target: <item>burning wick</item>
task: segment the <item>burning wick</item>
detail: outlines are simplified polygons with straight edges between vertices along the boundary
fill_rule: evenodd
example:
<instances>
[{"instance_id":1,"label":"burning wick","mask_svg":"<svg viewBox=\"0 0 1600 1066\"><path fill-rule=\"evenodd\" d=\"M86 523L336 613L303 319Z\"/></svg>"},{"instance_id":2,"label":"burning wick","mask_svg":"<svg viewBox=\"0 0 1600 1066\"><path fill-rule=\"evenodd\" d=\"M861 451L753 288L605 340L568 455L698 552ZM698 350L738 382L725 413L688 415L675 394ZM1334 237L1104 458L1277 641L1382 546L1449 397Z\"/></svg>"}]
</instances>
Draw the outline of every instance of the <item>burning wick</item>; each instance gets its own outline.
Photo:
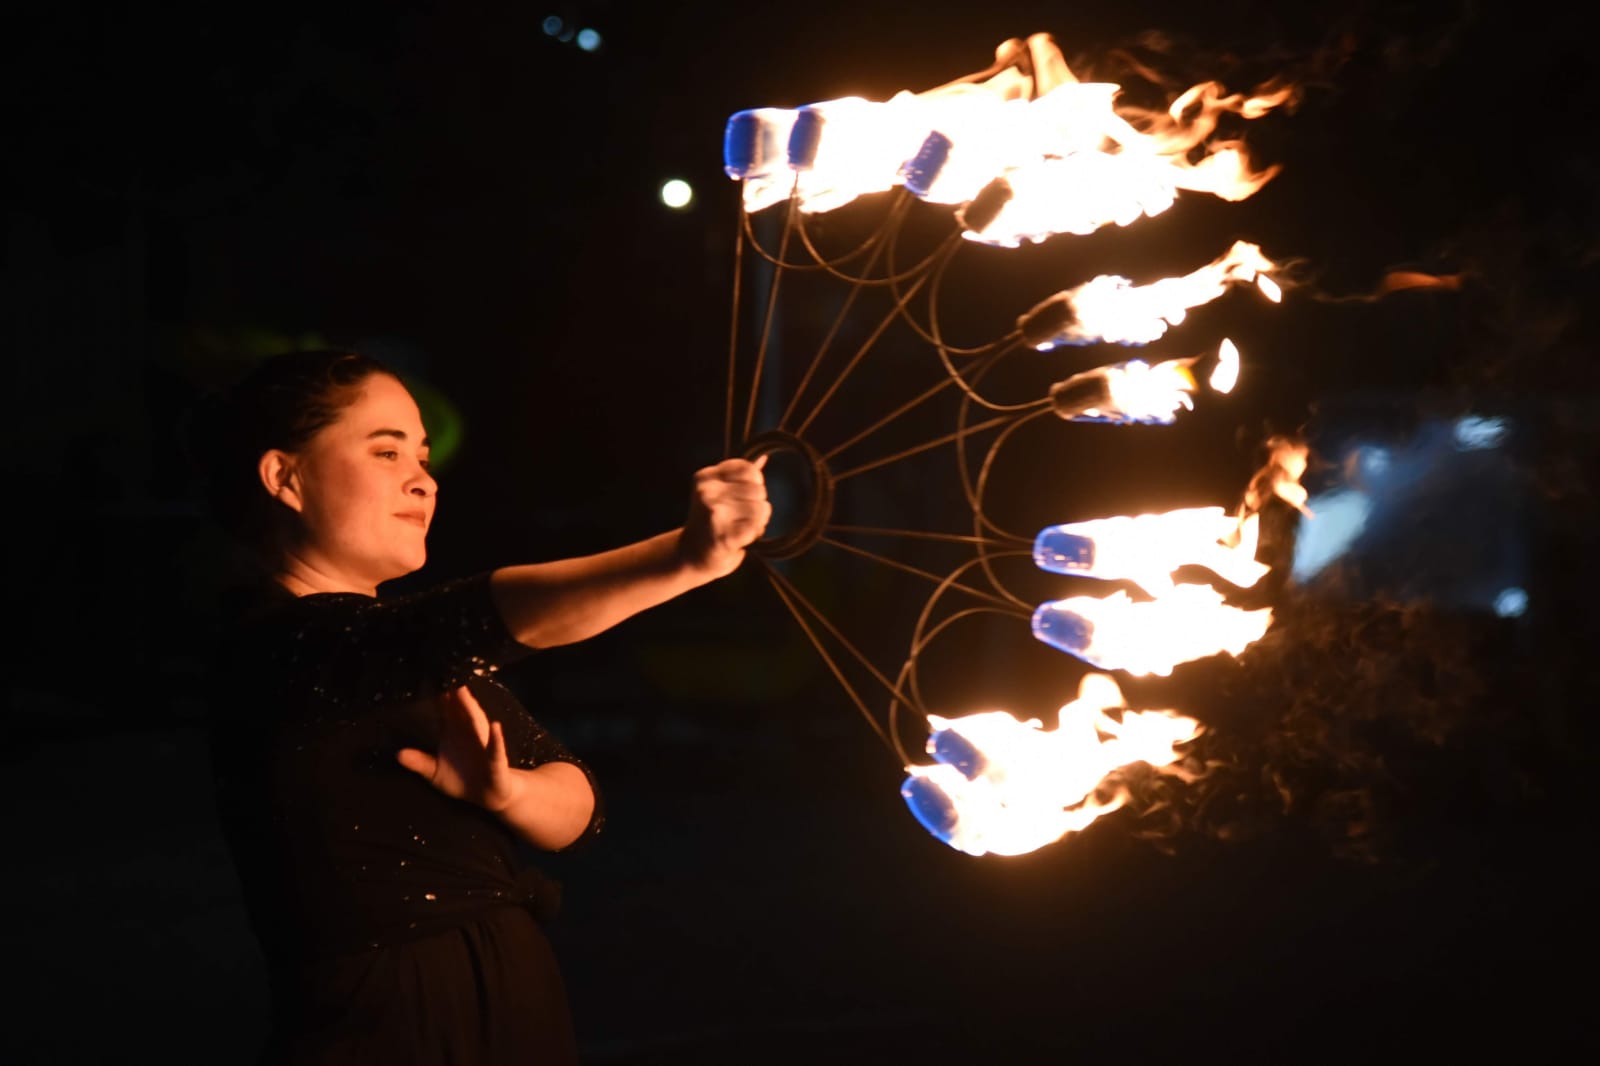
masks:
<instances>
[{"instance_id":1,"label":"burning wick","mask_svg":"<svg viewBox=\"0 0 1600 1066\"><path fill-rule=\"evenodd\" d=\"M1179 359L1151 365L1141 360L1133 360L1080 373L1053 385L1050 390L1053 411L1060 418L1071 421L1172 424L1179 410L1193 409L1191 395L1197 386L1189 368L1193 359Z\"/></svg>"},{"instance_id":2,"label":"burning wick","mask_svg":"<svg viewBox=\"0 0 1600 1066\"><path fill-rule=\"evenodd\" d=\"M1258 520L1251 515L1237 544L1226 546L1222 540L1240 531L1240 524L1220 507L1202 507L1133 516L1115 516L1047 527L1035 537L1033 555L1036 566L1048 572L1108 580L1132 580L1153 597L1172 591L1171 574L1184 565L1203 565L1239 587L1253 587L1271 568L1256 561Z\"/></svg>"},{"instance_id":3,"label":"burning wick","mask_svg":"<svg viewBox=\"0 0 1600 1066\"><path fill-rule=\"evenodd\" d=\"M801 212L827 212L868 194L902 185L921 200L942 205L973 204L994 180L1004 180L1012 193L981 218L965 220L965 236L989 245L1013 247L1061 233L1087 234L1107 225L1126 225L1169 209L1183 190L1238 201L1251 196L1275 175L1277 167L1256 170L1237 141L1211 141L1224 114L1254 121L1292 98L1292 89L1279 88L1253 95L1225 93L1217 81L1196 84L1162 111L1119 106L1117 84L1078 81L1047 33L1005 42L996 51L996 64L988 70L917 94L904 90L881 102L848 96L795 108L756 108L734 113L724 131L724 168L729 177L742 182L744 206L750 214L793 198Z\"/></svg>"},{"instance_id":4,"label":"burning wick","mask_svg":"<svg viewBox=\"0 0 1600 1066\"><path fill-rule=\"evenodd\" d=\"M1105 598L1073 597L1042 604L1034 611L1031 628L1036 638L1101 669L1119 669L1137 676L1170 674L1177 665L1224 652L1235 656L1264 635L1271 622L1271 609L1246 610L1225 604L1223 594L1205 585L1177 584L1152 602L1136 602L1121 590Z\"/></svg>"},{"instance_id":5,"label":"burning wick","mask_svg":"<svg viewBox=\"0 0 1600 1066\"><path fill-rule=\"evenodd\" d=\"M1276 266L1253 244L1239 240L1219 259L1185 276L1160 279L1146 285L1135 285L1129 278L1105 274L1045 299L1017 320L1024 342L1039 350L1098 342L1141 345L1160 339L1170 327L1182 323L1189 310L1220 298L1232 285L1253 284L1271 299L1277 300L1282 293L1266 274Z\"/></svg>"},{"instance_id":6,"label":"burning wick","mask_svg":"<svg viewBox=\"0 0 1600 1066\"><path fill-rule=\"evenodd\" d=\"M908 767L901 794L915 817L935 837L966 854L1022 855L1082 829L1128 802L1128 790L1112 777L1121 768L1143 762L1165 773L1191 777L1177 765L1182 756L1178 748L1201 734L1199 722L1174 712L1122 710L1117 717L1106 712L1125 707L1122 693L1111 677L1091 673L1083 678L1077 698L1060 709L1057 729L1043 731L1038 720L1023 721L1001 710L948 719L929 715L930 734L927 749L935 764Z\"/></svg>"}]
</instances>

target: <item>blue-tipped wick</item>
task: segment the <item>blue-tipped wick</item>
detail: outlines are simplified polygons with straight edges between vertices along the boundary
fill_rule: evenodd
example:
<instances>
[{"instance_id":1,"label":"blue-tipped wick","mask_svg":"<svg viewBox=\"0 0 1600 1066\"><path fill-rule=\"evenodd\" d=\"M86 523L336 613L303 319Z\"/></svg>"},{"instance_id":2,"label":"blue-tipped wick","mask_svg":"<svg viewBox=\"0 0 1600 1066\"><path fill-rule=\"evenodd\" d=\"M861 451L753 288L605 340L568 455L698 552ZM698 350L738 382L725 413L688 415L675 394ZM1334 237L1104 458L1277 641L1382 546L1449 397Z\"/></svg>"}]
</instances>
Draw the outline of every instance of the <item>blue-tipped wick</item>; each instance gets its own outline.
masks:
<instances>
[{"instance_id":1,"label":"blue-tipped wick","mask_svg":"<svg viewBox=\"0 0 1600 1066\"><path fill-rule=\"evenodd\" d=\"M1091 569L1096 559L1096 545L1093 538L1079 534L1068 532L1064 526L1045 527L1036 537L1033 552L1035 564L1044 571L1066 574Z\"/></svg>"},{"instance_id":2,"label":"blue-tipped wick","mask_svg":"<svg viewBox=\"0 0 1600 1066\"><path fill-rule=\"evenodd\" d=\"M912 775L908 776L901 789L902 795L912 813L928 832L943 842L949 844L953 837L959 818L954 803L941 787L928 777Z\"/></svg>"},{"instance_id":3,"label":"blue-tipped wick","mask_svg":"<svg viewBox=\"0 0 1600 1066\"><path fill-rule=\"evenodd\" d=\"M1032 629L1036 638L1070 654L1080 655L1091 646L1094 630L1093 623L1079 614L1059 607L1053 603L1044 603L1037 608L1032 619Z\"/></svg>"},{"instance_id":4,"label":"blue-tipped wick","mask_svg":"<svg viewBox=\"0 0 1600 1066\"><path fill-rule=\"evenodd\" d=\"M724 145L724 155L725 171L730 178L744 179L761 160L761 143L764 126L761 116L753 110L744 110L731 115L725 128Z\"/></svg>"},{"instance_id":5,"label":"blue-tipped wick","mask_svg":"<svg viewBox=\"0 0 1600 1066\"><path fill-rule=\"evenodd\" d=\"M988 759L966 738L951 728L935 732L930 738L929 749L936 761L956 767L969 780L976 779L988 765Z\"/></svg>"},{"instance_id":6,"label":"blue-tipped wick","mask_svg":"<svg viewBox=\"0 0 1600 1066\"><path fill-rule=\"evenodd\" d=\"M814 164L819 146L825 119L821 111L812 105L798 109L795 122L791 130L787 148L788 161L791 168L798 170L809 170Z\"/></svg>"},{"instance_id":7,"label":"blue-tipped wick","mask_svg":"<svg viewBox=\"0 0 1600 1066\"><path fill-rule=\"evenodd\" d=\"M934 130L927 137L914 157L906 162L902 168L905 187L920 199L926 197L949 158L953 142L946 135Z\"/></svg>"}]
</instances>

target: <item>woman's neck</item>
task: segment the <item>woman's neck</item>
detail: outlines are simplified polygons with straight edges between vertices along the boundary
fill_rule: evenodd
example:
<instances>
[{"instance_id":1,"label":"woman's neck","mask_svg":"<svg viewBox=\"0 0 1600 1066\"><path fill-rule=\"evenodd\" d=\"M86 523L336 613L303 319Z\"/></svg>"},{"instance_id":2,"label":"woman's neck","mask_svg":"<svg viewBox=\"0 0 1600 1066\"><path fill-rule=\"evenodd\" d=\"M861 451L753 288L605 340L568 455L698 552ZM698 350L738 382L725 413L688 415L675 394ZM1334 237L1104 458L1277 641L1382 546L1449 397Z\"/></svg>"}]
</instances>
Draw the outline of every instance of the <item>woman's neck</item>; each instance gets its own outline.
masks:
<instances>
[{"instance_id":1,"label":"woman's neck","mask_svg":"<svg viewBox=\"0 0 1600 1066\"><path fill-rule=\"evenodd\" d=\"M323 593L351 593L376 597L376 588L325 567L319 567L312 561L292 554L284 556L274 576L277 582L297 597Z\"/></svg>"}]
</instances>

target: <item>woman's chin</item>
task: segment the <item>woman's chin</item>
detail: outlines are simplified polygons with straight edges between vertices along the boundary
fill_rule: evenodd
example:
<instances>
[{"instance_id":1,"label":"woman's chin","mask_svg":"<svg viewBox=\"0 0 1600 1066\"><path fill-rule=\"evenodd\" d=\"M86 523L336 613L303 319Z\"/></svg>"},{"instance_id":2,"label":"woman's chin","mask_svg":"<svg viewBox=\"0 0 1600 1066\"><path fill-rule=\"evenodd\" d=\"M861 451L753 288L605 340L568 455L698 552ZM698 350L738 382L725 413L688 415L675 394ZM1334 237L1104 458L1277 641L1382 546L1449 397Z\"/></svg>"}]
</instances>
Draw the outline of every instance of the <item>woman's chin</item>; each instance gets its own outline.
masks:
<instances>
[{"instance_id":1,"label":"woman's chin","mask_svg":"<svg viewBox=\"0 0 1600 1066\"><path fill-rule=\"evenodd\" d=\"M407 576L421 569L426 561L426 552L413 553L390 560L388 565L382 568L384 576L379 580L378 584L394 581Z\"/></svg>"}]
</instances>

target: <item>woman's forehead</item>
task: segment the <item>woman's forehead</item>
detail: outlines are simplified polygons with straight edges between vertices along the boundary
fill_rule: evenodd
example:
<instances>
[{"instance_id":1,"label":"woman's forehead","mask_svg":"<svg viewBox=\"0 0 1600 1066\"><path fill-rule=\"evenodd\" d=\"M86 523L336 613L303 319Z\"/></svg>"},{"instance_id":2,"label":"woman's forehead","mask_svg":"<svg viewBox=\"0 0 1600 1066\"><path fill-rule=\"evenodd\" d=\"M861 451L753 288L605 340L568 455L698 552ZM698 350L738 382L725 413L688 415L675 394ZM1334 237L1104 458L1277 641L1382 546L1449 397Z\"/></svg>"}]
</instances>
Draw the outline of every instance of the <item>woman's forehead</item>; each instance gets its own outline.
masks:
<instances>
[{"instance_id":1,"label":"woman's forehead","mask_svg":"<svg viewBox=\"0 0 1600 1066\"><path fill-rule=\"evenodd\" d=\"M362 384L354 401L343 411L340 420L347 428L364 437L380 431L395 431L415 440L423 439L424 431L418 405L403 384L388 375L374 375Z\"/></svg>"}]
</instances>

